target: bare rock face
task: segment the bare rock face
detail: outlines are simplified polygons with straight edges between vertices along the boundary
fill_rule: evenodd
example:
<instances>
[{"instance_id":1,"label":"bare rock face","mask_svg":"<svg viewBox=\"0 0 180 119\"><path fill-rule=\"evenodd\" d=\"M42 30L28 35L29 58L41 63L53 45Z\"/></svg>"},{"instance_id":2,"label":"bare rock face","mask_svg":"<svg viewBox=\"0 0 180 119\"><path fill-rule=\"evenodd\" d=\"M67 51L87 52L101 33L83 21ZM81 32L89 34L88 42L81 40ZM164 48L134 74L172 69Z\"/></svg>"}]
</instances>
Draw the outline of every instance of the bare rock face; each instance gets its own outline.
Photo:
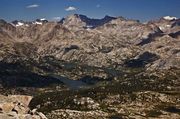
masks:
<instances>
[{"instance_id":1,"label":"bare rock face","mask_svg":"<svg viewBox=\"0 0 180 119\"><path fill-rule=\"evenodd\" d=\"M5 103L1 104L1 110L7 113L11 111L12 111L13 107L14 109L14 104L12 103Z\"/></svg>"},{"instance_id":2,"label":"bare rock face","mask_svg":"<svg viewBox=\"0 0 180 119\"><path fill-rule=\"evenodd\" d=\"M78 16L80 15L78 15L74 14L76 15L71 15L67 17L64 21L62 21L65 26L70 27L74 27L74 26L78 28L78 27L81 28L87 25L86 24L86 23L82 21L80 17Z\"/></svg>"},{"instance_id":3,"label":"bare rock face","mask_svg":"<svg viewBox=\"0 0 180 119\"><path fill-rule=\"evenodd\" d=\"M29 96L15 95L10 95L7 97L15 102L20 102L24 104L22 105L28 106L33 97Z\"/></svg>"},{"instance_id":4,"label":"bare rock face","mask_svg":"<svg viewBox=\"0 0 180 119\"><path fill-rule=\"evenodd\" d=\"M167 17L160 18L159 20L150 21L149 23L152 23L158 26L163 32L168 34L171 33L179 31L179 25L180 27L179 23L179 19L172 17L167 16Z\"/></svg>"},{"instance_id":5,"label":"bare rock face","mask_svg":"<svg viewBox=\"0 0 180 119\"><path fill-rule=\"evenodd\" d=\"M101 26L115 19L118 19L115 17L105 16L104 18L100 19L94 19L88 18L88 17L84 15L74 14L75 15L71 15L66 18L64 18L59 22L68 27L73 27L73 26L86 29L91 29L95 28L99 26Z\"/></svg>"},{"instance_id":6,"label":"bare rock face","mask_svg":"<svg viewBox=\"0 0 180 119\"><path fill-rule=\"evenodd\" d=\"M0 119L25 119L29 118L38 119L47 119L45 115L39 112L34 112L34 114L29 113L32 111L28 108L29 104L32 98L31 96L19 95L12 95L6 96L0 95Z\"/></svg>"}]
</instances>

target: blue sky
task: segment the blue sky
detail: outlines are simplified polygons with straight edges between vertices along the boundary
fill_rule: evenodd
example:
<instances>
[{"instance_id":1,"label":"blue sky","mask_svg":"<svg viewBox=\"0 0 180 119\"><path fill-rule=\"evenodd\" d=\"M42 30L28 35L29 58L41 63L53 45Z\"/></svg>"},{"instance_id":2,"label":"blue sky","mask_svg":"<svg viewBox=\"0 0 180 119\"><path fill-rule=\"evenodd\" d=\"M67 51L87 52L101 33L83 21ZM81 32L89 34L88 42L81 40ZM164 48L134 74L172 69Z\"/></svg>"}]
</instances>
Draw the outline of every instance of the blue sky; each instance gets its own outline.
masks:
<instances>
[{"instance_id":1,"label":"blue sky","mask_svg":"<svg viewBox=\"0 0 180 119\"><path fill-rule=\"evenodd\" d=\"M180 0L0 0L0 18L3 19L10 21L17 19L18 20L29 20L27 21L33 20L39 18L46 18L50 20L57 19L61 18L70 14L74 14L75 13L80 14L84 14L90 17L97 18L101 18L105 16L105 15L116 16L123 16L127 18L138 19L142 21L159 18L160 17L169 15L172 16L180 17Z\"/></svg>"}]
</instances>

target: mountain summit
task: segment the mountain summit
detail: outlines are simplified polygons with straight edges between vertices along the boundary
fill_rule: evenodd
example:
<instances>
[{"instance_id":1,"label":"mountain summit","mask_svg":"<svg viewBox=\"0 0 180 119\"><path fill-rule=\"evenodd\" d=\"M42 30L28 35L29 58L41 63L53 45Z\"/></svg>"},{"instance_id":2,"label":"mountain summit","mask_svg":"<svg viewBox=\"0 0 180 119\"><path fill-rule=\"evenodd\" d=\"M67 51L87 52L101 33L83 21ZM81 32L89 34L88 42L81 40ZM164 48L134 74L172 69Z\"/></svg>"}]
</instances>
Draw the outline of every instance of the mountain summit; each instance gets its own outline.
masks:
<instances>
[{"instance_id":1,"label":"mountain summit","mask_svg":"<svg viewBox=\"0 0 180 119\"><path fill-rule=\"evenodd\" d=\"M62 19L60 22L67 26L70 26L75 25L87 28L95 28L111 21L111 20L118 19L115 17L105 16L104 18L100 19L96 19L88 18L88 17L84 15L74 14L75 15L71 15L67 17Z\"/></svg>"}]
</instances>

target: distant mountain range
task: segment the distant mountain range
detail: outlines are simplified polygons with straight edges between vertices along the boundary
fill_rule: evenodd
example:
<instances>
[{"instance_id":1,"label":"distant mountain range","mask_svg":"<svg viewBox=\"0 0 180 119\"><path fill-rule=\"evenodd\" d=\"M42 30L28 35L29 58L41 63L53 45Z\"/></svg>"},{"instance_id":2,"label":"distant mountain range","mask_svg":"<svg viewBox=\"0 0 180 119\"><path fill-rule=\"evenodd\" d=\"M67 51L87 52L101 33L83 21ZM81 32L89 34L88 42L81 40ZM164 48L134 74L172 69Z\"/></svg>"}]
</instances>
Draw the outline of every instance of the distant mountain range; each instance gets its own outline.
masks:
<instances>
[{"instance_id":1,"label":"distant mountain range","mask_svg":"<svg viewBox=\"0 0 180 119\"><path fill-rule=\"evenodd\" d=\"M38 19L34 21L30 22L20 21L13 21L12 23L8 23L4 20L0 20L0 46L1 50L0 55L0 61L7 63L15 63L20 62L35 61L40 63L43 58L47 57L52 57L59 60L70 62L77 62L85 65L99 67L143 67L147 70L166 69L174 67L179 68L180 66L180 48L179 50L180 42L180 19L173 17L167 16L162 18L158 20L153 20L146 23L141 23L137 20L133 20L120 17L114 17L106 16L101 19L91 19L84 15L73 14L67 17L58 22L49 22L45 19ZM40 68L40 70L45 70Z\"/></svg>"}]
</instances>

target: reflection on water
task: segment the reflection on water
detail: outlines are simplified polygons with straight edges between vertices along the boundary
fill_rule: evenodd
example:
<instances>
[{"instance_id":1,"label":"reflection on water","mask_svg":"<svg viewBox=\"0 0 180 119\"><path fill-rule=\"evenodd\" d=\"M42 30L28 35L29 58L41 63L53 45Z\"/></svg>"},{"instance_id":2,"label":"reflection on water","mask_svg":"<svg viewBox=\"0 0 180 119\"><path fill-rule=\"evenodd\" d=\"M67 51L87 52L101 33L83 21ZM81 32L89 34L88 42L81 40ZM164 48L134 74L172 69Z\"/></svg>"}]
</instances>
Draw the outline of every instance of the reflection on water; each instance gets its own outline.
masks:
<instances>
[{"instance_id":1,"label":"reflection on water","mask_svg":"<svg viewBox=\"0 0 180 119\"><path fill-rule=\"evenodd\" d=\"M58 79L66 85L71 89L76 89L88 87L88 84L78 80L72 80L68 78L60 76L52 76L57 79Z\"/></svg>"}]
</instances>

